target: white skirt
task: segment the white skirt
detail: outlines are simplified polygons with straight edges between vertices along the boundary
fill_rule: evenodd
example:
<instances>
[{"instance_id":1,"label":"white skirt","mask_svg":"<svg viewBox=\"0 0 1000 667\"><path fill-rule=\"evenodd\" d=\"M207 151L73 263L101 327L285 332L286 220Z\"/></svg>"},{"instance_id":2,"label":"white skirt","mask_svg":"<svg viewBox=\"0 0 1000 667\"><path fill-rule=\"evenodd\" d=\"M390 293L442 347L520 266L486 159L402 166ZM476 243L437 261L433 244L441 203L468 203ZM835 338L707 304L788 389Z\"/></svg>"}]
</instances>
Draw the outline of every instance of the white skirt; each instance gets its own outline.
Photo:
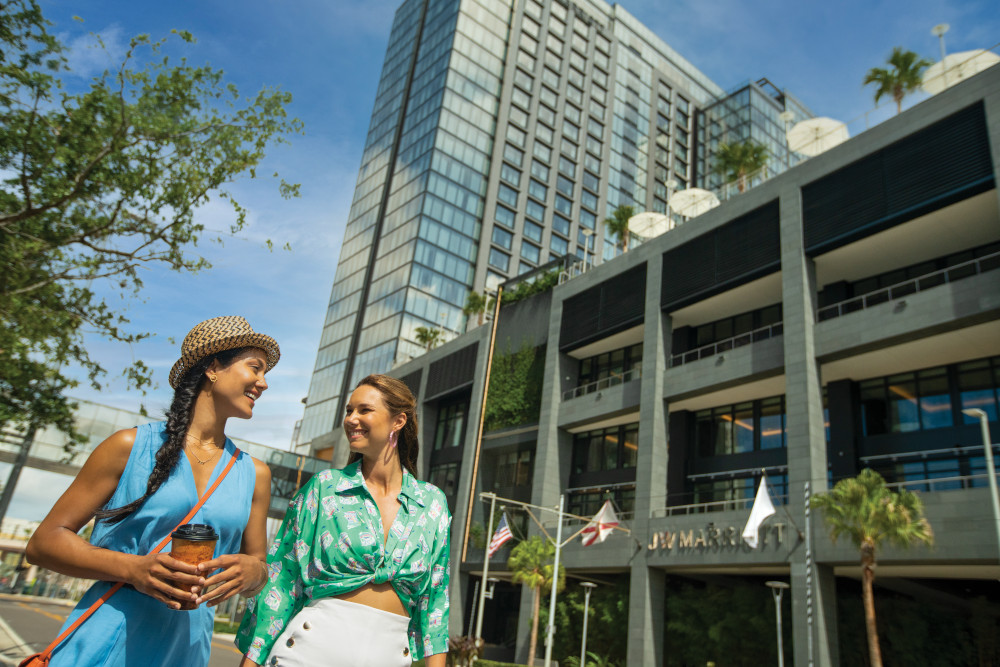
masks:
<instances>
[{"instance_id":1,"label":"white skirt","mask_svg":"<svg viewBox=\"0 0 1000 667\"><path fill-rule=\"evenodd\" d=\"M409 619L403 616L335 598L324 598L313 601L294 616L276 641L264 665L268 667L409 667L412 663L408 640Z\"/></svg>"}]
</instances>

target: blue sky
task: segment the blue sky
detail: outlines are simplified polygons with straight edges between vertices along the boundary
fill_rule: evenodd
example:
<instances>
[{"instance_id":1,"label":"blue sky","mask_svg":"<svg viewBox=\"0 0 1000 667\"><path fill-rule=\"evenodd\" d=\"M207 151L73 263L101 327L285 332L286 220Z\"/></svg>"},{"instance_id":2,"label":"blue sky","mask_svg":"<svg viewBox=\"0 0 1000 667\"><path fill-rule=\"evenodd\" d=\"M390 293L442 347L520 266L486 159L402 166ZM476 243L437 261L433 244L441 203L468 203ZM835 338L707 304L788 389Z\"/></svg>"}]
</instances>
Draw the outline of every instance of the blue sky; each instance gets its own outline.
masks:
<instances>
[{"instance_id":1,"label":"blue sky","mask_svg":"<svg viewBox=\"0 0 1000 667\"><path fill-rule=\"evenodd\" d=\"M113 372L106 388L99 393L80 387L76 396L134 410L143 400L151 412L162 411L170 397L165 378L185 331L200 320L222 314L244 314L256 329L274 335L282 346L282 361L269 376L271 389L258 404L253 421L230 424L231 434L277 447L287 447L307 390L382 61L397 0L302 0L294 2L216 0L152 2L41 0L44 11L65 43L73 46L72 61L77 85L114 62L134 33L164 36L173 28L193 31L199 42L184 53L190 61L220 68L247 95L265 85L277 86L295 95L289 111L305 122L305 134L271 151L261 175L278 171L289 181L302 183L301 198L287 202L279 197L276 183L270 178L240 182L231 189L250 211L251 224L241 238L201 248L215 267L195 277L150 270L141 299L120 301L137 329L157 332L155 339L132 348L91 339L92 353ZM929 29L938 22L952 25L946 37L948 52L994 46L1000 38L1000 13L990 1L875 0L834 2L706 0L632 0L622 5L724 89L764 76L797 96L817 114L849 121L854 135L864 128L865 114L874 107L871 92L860 85L867 68L880 65L896 44L937 60L938 44ZM112 378L135 356L153 366L160 387L144 398L126 391L123 382ZM199 215L209 228L224 229L230 221L223 206L209 205ZM265 238L292 244L292 252L264 250ZM90 31L103 35L107 53L93 49ZM871 123L891 111L885 107L868 117Z\"/></svg>"}]
</instances>

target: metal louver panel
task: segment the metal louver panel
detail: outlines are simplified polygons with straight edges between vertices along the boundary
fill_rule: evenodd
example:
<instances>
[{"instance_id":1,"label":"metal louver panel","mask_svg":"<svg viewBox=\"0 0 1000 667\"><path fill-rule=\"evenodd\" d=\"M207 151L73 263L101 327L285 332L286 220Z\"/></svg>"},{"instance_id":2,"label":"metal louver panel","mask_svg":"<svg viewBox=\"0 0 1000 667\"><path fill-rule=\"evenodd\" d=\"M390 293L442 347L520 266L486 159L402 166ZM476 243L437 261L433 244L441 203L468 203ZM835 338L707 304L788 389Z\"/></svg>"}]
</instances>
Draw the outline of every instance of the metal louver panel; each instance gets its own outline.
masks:
<instances>
[{"instance_id":1,"label":"metal louver panel","mask_svg":"<svg viewBox=\"0 0 1000 667\"><path fill-rule=\"evenodd\" d=\"M403 377L399 378L411 391L415 397L419 400L420 383L422 374L422 369L420 369Z\"/></svg>"},{"instance_id":2,"label":"metal louver panel","mask_svg":"<svg viewBox=\"0 0 1000 667\"><path fill-rule=\"evenodd\" d=\"M661 305L664 309L673 310L704 299L744 282L748 282L780 268L779 203L775 200L663 254L663 266L661 290Z\"/></svg>"},{"instance_id":3,"label":"metal louver panel","mask_svg":"<svg viewBox=\"0 0 1000 667\"><path fill-rule=\"evenodd\" d=\"M478 343L473 343L441 359L430 364L426 390L427 395L423 400L427 400L472 382L474 378L477 357Z\"/></svg>"},{"instance_id":4,"label":"metal louver panel","mask_svg":"<svg viewBox=\"0 0 1000 667\"><path fill-rule=\"evenodd\" d=\"M560 349L565 350L581 346L631 327L642 322L644 317L646 286L646 265L642 264L566 300L563 305L560 333Z\"/></svg>"},{"instance_id":5,"label":"metal louver panel","mask_svg":"<svg viewBox=\"0 0 1000 667\"><path fill-rule=\"evenodd\" d=\"M807 185L802 188L803 219L806 253L816 255L831 250L984 191L993 185L993 169L982 103L977 103Z\"/></svg>"}]
</instances>

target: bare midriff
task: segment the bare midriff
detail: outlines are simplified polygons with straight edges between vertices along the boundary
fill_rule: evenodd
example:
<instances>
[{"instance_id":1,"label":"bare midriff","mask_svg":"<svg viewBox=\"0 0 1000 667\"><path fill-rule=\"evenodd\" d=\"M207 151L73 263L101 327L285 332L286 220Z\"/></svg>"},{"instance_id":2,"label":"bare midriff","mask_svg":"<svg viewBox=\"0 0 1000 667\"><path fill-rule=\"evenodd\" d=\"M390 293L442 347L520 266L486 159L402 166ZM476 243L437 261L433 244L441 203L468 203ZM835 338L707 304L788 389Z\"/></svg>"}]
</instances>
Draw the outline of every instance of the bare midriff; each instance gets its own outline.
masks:
<instances>
[{"instance_id":1,"label":"bare midriff","mask_svg":"<svg viewBox=\"0 0 1000 667\"><path fill-rule=\"evenodd\" d=\"M376 584L371 582L360 588L336 597L340 599L402 616L409 617L398 595L389 583Z\"/></svg>"}]
</instances>

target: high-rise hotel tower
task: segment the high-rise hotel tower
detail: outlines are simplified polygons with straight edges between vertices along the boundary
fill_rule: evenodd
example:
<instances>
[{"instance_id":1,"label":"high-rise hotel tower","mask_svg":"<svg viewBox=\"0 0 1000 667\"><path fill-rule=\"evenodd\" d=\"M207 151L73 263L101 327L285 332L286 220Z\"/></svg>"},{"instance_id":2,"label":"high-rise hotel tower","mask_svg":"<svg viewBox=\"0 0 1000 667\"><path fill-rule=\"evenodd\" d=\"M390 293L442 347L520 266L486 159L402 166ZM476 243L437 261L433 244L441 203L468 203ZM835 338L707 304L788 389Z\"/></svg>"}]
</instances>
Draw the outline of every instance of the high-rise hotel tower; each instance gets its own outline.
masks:
<instances>
[{"instance_id":1,"label":"high-rise hotel tower","mask_svg":"<svg viewBox=\"0 0 1000 667\"><path fill-rule=\"evenodd\" d=\"M699 148L696 115L727 97L722 90L622 8L597 0L404 0L394 20L297 443L302 451L344 462L347 451L333 447L340 436L339 417L348 390L367 373L385 371L424 352L415 332L419 327L441 330L445 341L466 330L462 308L470 291L482 291L561 256L611 259L618 251L602 220L619 206L665 212L668 183L676 189L704 182L707 145ZM780 92L759 108L776 124L786 98ZM702 141L718 141L718 122L713 134ZM797 118L809 112L795 104ZM789 160L772 160L780 168Z\"/></svg>"}]
</instances>

